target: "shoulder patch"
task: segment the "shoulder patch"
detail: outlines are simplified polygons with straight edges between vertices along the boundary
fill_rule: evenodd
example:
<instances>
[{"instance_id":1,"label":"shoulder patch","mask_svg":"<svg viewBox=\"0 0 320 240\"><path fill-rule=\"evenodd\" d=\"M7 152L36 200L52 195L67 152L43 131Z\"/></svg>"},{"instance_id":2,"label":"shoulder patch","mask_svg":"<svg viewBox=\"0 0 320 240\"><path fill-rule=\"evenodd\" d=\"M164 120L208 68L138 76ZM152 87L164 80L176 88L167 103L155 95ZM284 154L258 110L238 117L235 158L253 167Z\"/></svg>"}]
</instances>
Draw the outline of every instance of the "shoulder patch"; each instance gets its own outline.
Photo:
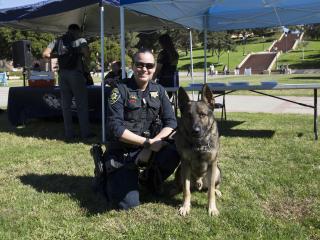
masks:
<instances>
[{"instance_id":1,"label":"shoulder patch","mask_svg":"<svg viewBox=\"0 0 320 240\"><path fill-rule=\"evenodd\" d=\"M112 105L118 101L120 97L120 94L118 88L114 88L111 93L109 99L109 103Z\"/></svg>"}]
</instances>

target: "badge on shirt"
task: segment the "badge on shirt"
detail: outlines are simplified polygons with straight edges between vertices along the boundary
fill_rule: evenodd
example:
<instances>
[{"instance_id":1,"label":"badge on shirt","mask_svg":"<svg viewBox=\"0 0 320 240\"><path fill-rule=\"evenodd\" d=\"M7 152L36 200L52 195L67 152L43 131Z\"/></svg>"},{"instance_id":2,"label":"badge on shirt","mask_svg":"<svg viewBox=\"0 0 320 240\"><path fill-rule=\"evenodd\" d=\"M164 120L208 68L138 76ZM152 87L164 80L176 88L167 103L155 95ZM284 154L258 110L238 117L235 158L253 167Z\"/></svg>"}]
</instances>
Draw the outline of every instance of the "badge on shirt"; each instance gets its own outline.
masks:
<instances>
[{"instance_id":1,"label":"badge on shirt","mask_svg":"<svg viewBox=\"0 0 320 240\"><path fill-rule=\"evenodd\" d=\"M157 91L155 92L150 92L150 96L153 98L155 98L159 97L159 95Z\"/></svg>"},{"instance_id":2,"label":"badge on shirt","mask_svg":"<svg viewBox=\"0 0 320 240\"><path fill-rule=\"evenodd\" d=\"M114 88L112 91L110 96L109 99L110 104L112 105L118 101L120 97L120 94L118 88Z\"/></svg>"},{"instance_id":3,"label":"badge on shirt","mask_svg":"<svg viewBox=\"0 0 320 240\"><path fill-rule=\"evenodd\" d=\"M134 104L135 103L137 102L137 96L135 95L130 95L129 98L129 102Z\"/></svg>"}]
</instances>

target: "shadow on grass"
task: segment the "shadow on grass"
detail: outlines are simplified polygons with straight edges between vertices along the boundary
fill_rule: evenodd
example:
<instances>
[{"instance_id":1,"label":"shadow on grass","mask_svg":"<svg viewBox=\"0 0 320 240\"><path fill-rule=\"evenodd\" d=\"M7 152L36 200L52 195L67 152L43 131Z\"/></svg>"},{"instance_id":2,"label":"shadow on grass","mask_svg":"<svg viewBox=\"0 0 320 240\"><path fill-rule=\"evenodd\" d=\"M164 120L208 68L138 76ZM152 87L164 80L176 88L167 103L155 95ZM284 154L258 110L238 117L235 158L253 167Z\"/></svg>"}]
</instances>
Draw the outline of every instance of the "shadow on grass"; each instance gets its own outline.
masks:
<instances>
[{"instance_id":1,"label":"shadow on grass","mask_svg":"<svg viewBox=\"0 0 320 240\"><path fill-rule=\"evenodd\" d=\"M182 195L182 189L181 189L175 194L174 195L170 194L171 189L172 190L176 190L176 185L174 180L170 180L172 181L166 181L163 185L164 192L160 195L158 195L150 193L142 193L141 201L142 205L144 203L151 203L149 202L156 203L162 203L169 206L176 208L177 208L182 205L183 198ZM206 198L207 194L207 189L204 189L200 191L193 189L191 189L191 193L194 194L199 191L203 198ZM206 208L206 204L200 204L196 201L192 201L192 205L193 207ZM181 198L177 199L177 195L181 194Z\"/></svg>"},{"instance_id":2,"label":"shadow on grass","mask_svg":"<svg viewBox=\"0 0 320 240\"><path fill-rule=\"evenodd\" d=\"M300 80L319 80L319 76L314 76L310 77L312 76L307 77L309 76L303 77L304 76L300 76L298 77L291 77L290 79L298 80L302 79Z\"/></svg>"},{"instance_id":3,"label":"shadow on grass","mask_svg":"<svg viewBox=\"0 0 320 240\"><path fill-rule=\"evenodd\" d=\"M271 130L260 130L240 129L231 129L234 127L240 125L246 121L230 121L226 120L228 121L219 122L219 132L221 136L230 137L240 137L259 138L272 138L275 132Z\"/></svg>"},{"instance_id":4,"label":"shadow on grass","mask_svg":"<svg viewBox=\"0 0 320 240\"><path fill-rule=\"evenodd\" d=\"M108 205L106 200L102 194L96 194L93 190L92 186L92 182L93 178L86 176L71 176L63 174L50 174L44 175L32 174L28 174L19 177L21 182L26 185L30 185L39 192L50 193L68 194L72 198L78 201L81 208L85 208L88 212L89 215L92 215L105 212L108 210Z\"/></svg>"},{"instance_id":5,"label":"shadow on grass","mask_svg":"<svg viewBox=\"0 0 320 240\"><path fill-rule=\"evenodd\" d=\"M27 174L19 177L20 181L24 184L33 187L37 191L41 193L49 193L66 194L78 202L81 208L85 208L88 212L88 215L93 215L103 213L110 210L110 207L103 193L94 193L92 184L93 178L86 176L71 176L63 174L48 174L44 175L34 174ZM141 204L150 202L159 203L159 202L175 207L182 203L182 202L170 196L166 193L162 195L154 195L150 193L146 193L142 192L141 195ZM165 182L164 187L166 189L171 189L174 184L172 180L171 182Z\"/></svg>"},{"instance_id":6,"label":"shadow on grass","mask_svg":"<svg viewBox=\"0 0 320 240\"><path fill-rule=\"evenodd\" d=\"M30 119L25 126L20 126L18 127L14 126L9 122L7 112L3 111L0 115L0 132L12 133L18 136L25 137L31 137L45 139L58 140L65 141L64 132L64 127L62 118L56 117L57 118L52 118ZM96 133L97 137L87 141L83 140L79 137L71 141L68 141L68 143L84 142L85 143L96 143L100 141L98 141L99 133L98 135L100 123L92 123L91 125L94 133ZM77 123L75 121L75 129L79 132L79 128Z\"/></svg>"}]
</instances>

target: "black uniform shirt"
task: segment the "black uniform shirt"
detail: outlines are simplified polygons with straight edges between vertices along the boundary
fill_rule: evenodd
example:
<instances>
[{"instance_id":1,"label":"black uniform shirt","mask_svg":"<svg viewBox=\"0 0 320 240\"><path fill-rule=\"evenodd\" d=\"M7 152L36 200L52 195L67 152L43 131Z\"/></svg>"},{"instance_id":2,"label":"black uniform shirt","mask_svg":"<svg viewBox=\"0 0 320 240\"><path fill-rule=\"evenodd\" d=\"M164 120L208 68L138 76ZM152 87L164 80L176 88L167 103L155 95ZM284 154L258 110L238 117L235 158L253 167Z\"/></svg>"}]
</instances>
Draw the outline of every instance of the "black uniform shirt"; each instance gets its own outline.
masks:
<instances>
[{"instance_id":1,"label":"black uniform shirt","mask_svg":"<svg viewBox=\"0 0 320 240\"><path fill-rule=\"evenodd\" d=\"M119 83L112 91L107 104L107 109L108 129L114 138L119 139L122 135L126 128L124 116L126 111L125 104L127 100L127 97L123 87L119 86L125 83L130 92L136 92L141 99L150 94L150 97L159 97L160 101L160 111L159 116L162 122L163 127L176 128L177 124L175 116L170 102L167 94L165 90L162 86L158 84L153 81L149 81L148 85L145 91L143 92L139 90L134 78L134 77L124 80L123 83Z\"/></svg>"}]
</instances>

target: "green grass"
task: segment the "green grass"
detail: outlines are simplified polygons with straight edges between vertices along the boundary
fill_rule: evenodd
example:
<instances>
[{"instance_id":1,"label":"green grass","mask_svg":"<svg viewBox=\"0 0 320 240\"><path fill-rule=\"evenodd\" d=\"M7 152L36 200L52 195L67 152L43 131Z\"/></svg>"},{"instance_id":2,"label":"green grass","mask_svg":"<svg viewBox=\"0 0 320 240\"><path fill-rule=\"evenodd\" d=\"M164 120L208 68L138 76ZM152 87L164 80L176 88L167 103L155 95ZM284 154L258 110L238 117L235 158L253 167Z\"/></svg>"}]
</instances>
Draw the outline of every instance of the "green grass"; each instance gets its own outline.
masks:
<instances>
[{"instance_id":1,"label":"green grass","mask_svg":"<svg viewBox=\"0 0 320 240\"><path fill-rule=\"evenodd\" d=\"M320 65L320 41L305 41L309 44L303 49L299 48L290 52L281 54L278 60L278 66L285 64L289 64L291 68L296 69L318 69ZM229 63L230 69L234 69L244 59L246 54L253 52L260 52L264 49L267 49L272 43L271 39L267 40L263 43L260 39L256 39L244 45L238 44L235 51L229 53ZM224 53L221 57L219 63L216 56L211 56L211 52L207 52L207 57L208 67L212 62L215 66L216 70L222 73L223 66L228 64L228 54ZM204 61L204 55L203 48L198 48L193 50L194 71L203 71ZM178 67L180 71L186 71L189 64L190 66L190 55L187 56L181 51L179 60ZM302 55L304 51L304 60L302 60ZM245 55L242 55L244 51Z\"/></svg>"},{"instance_id":2,"label":"green grass","mask_svg":"<svg viewBox=\"0 0 320 240\"><path fill-rule=\"evenodd\" d=\"M260 52L264 49L267 49L273 43L269 40L264 42L260 42L257 40L253 40L244 45L240 43L237 45L235 51L229 53L229 63L230 69L234 69L245 57L248 53L255 52ZM222 71L224 65L228 65L228 54L225 52L220 58L220 63L216 56L212 56L211 52L207 52L207 57L208 67L212 62L215 66L216 70ZM204 63L204 53L203 48L198 48L193 49L193 53L194 71L202 71ZM180 52L180 56L178 66L179 70L186 71L189 64L190 66L190 53L187 57L183 52Z\"/></svg>"},{"instance_id":3,"label":"green grass","mask_svg":"<svg viewBox=\"0 0 320 240\"><path fill-rule=\"evenodd\" d=\"M320 68L320 41L307 41L307 45L303 50L302 48L298 48L294 50L287 53L283 53L279 58L278 61L278 65L285 64L289 64L290 68L295 69L307 69ZM303 57L303 53L304 55L304 60Z\"/></svg>"},{"instance_id":4,"label":"green grass","mask_svg":"<svg viewBox=\"0 0 320 240\"><path fill-rule=\"evenodd\" d=\"M228 120L221 131L221 140L220 163L223 173L221 189L223 196L217 202L221 215L214 219L207 215L205 193L193 192L191 215L185 218L178 216L177 210L182 198L181 194L171 198L167 196L160 197L142 196L143 204L137 208L126 212L106 211L106 204L103 197L94 194L91 188L93 172L93 163L89 153L90 143L66 143L62 141L63 131L63 122L33 120L25 128L14 128L8 124L6 113L1 113L0 118L0 150L1 154L0 169L0 239L157 239L312 239L320 239L320 166L319 161L320 143L313 140L312 116L288 114L283 115L265 114L228 113ZM98 124L95 131L99 132Z\"/></svg>"}]
</instances>

